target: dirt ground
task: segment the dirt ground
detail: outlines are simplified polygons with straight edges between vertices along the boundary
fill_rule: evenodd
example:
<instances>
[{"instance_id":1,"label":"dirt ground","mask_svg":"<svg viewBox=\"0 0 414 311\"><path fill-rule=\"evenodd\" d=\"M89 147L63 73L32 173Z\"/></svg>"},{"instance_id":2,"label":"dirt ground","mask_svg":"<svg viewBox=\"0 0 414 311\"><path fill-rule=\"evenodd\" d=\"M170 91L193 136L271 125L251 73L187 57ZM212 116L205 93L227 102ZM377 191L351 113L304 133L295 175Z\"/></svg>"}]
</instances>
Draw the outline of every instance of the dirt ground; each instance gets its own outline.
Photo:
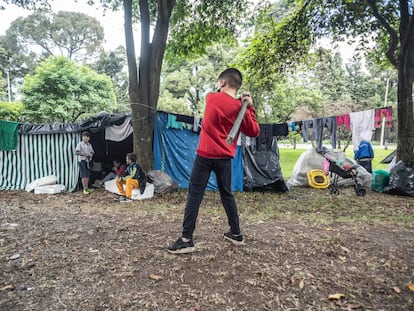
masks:
<instances>
[{"instance_id":1,"label":"dirt ground","mask_svg":"<svg viewBox=\"0 0 414 311\"><path fill-rule=\"evenodd\" d=\"M384 195L369 191L365 197L357 197L351 189L346 189L335 197L323 190L300 188L285 194L263 193L236 193L241 215L242 226L247 244L238 248L222 240L222 233L227 230L226 219L217 193L207 193L202 205L195 234L196 252L188 255L171 255L165 248L179 236L186 193L181 191L130 203L115 202L112 195L101 189L88 196L77 193L53 195L37 195L20 191L0 191L0 310L202 310L376 310L414 310L414 292L408 286L414 282L414 198Z\"/></svg>"}]
</instances>

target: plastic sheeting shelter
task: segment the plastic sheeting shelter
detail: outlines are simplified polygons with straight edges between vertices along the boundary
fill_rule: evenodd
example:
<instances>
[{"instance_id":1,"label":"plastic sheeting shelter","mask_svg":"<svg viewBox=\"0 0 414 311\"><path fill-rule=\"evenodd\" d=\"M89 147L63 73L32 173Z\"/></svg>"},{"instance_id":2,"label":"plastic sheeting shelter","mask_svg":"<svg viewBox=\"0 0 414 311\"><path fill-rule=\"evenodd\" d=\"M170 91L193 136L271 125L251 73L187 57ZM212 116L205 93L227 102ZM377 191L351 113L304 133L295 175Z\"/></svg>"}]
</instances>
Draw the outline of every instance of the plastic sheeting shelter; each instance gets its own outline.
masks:
<instances>
[{"instance_id":1,"label":"plastic sheeting shelter","mask_svg":"<svg viewBox=\"0 0 414 311\"><path fill-rule=\"evenodd\" d=\"M188 129L181 129L167 128L168 118L168 114L163 112L158 112L154 132L154 170L160 170L168 174L172 179L178 183L180 188L187 190L193 162L196 156L196 151L199 139L199 134ZM243 167L241 147L238 146L235 156L232 161L232 191L243 191ZM214 173L212 173L208 182L207 190L217 190L216 179Z\"/></svg>"},{"instance_id":2,"label":"plastic sheeting shelter","mask_svg":"<svg viewBox=\"0 0 414 311\"><path fill-rule=\"evenodd\" d=\"M55 175L59 184L65 185L68 190L72 191L76 186L78 178L78 167L74 153L75 148L80 139L78 132L68 132L66 133L50 131L46 133L31 134L33 133L22 131L18 136L18 140L16 150L12 151L0 151L0 189L7 190L17 190L24 189L26 185L36 179L51 175Z\"/></svg>"},{"instance_id":3,"label":"plastic sheeting shelter","mask_svg":"<svg viewBox=\"0 0 414 311\"><path fill-rule=\"evenodd\" d=\"M123 156L132 150L132 135L121 142L105 141L104 132L105 127L124 122L128 115L111 115L107 113L100 113L80 123L52 124L21 124L19 128L16 150L0 150L0 190L23 190L28 183L43 177L53 175L57 177L57 183L64 185L69 192L74 191L78 183L79 170L74 150L81 139L80 133L87 129L91 134L91 141L95 150L95 161L108 157L116 157Z\"/></svg>"},{"instance_id":4,"label":"plastic sheeting shelter","mask_svg":"<svg viewBox=\"0 0 414 311\"><path fill-rule=\"evenodd\" d=\"M119 141L111 141L106 139L106 128L128 123L129 114L119 115L112 115L105 113L100 113L78 124L24 124L20 125L17 150L13 151L0 151L0 189L21 190L29 183L36 179L51 175L57 176L57 183L65 185L68 192L73 190L77 187L79 171L74 151L81 138L80 133L87 129L91 134L91 143L95 149L94 161L111 161L116 158L123 159L128 152L132 152L133 147L132 134ZM189 179L199 140L199 134L189 129L176 129L167 126L169 114L159 111L156 115L154 131L154 143L153 147L154 161L153 169L165 172L184 189L188 188ZM232 162L232 191L257 190L287 191L288 189L284 182L280 167L277 149L264 151L251 148L247 151L241 152L244 147L238 146ZM207 185L207 190L216 190L217 186L214 174L212 174ZM195 119L188 116L182 116L187 119Z\"/></svg>"},{"instance_id":5,"label":"plastic sheeting shelter","mask_svg":"<svg viewBox=\"0 0 414 311\"><path fill-rule=\"evenodd\" d=\"M272 142L270 146L259 146L256 144L251 144L250 142L255 139L243 137L242 141L243 149L244 171L244 191L266 191L283 192L290 191L284 180L280 164L280 160L276 137L273 137Z\"/></svg>"}]
</instances>

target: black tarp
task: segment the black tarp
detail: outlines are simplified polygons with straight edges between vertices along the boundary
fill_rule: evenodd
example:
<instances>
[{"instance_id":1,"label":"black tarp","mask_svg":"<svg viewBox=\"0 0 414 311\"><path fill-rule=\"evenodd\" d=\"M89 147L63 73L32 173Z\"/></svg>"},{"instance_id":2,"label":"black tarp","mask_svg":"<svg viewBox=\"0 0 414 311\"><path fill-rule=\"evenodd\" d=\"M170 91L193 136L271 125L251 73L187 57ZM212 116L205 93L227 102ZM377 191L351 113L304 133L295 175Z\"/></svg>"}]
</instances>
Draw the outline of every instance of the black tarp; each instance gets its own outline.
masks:
<instances>
[{"instance_id":1,"label":"black tarp","mask_svg":"<svg viewBox=\"0 0 414 311\"><path fill-rule=\"evenodd\" d=\"M42 134L72 133L77 132L88 131L92 133L96 132L101 129L107 126L115 125L119 125L123 123L126 117L131 115L127 113L121 114L110 114L106 112L101 112L90 117L79 123L48 123L42 124L24 123L19 125L19 134L31 135Z\"/></svg>"}]
</instances>

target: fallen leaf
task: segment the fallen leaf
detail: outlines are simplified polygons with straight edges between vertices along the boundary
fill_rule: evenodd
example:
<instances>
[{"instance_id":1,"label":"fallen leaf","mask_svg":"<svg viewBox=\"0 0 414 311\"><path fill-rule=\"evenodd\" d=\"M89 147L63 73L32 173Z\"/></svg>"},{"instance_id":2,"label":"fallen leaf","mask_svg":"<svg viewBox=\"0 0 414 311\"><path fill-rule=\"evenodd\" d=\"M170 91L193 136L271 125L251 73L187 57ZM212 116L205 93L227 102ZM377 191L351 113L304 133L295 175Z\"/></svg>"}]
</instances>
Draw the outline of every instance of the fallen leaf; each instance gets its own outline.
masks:
<instances>
[{"instance_id":1,"label":"fallen leaf","mask_svg":"<svg viewBox=\"0 0 414 311\"><path fill-rule=\"evenodd\" d=\"M399 294L400 292L401 294L401 289L399 287L395 286L393 289L395 292Z\"/></svg>"},{"instance_id":2,"label":"fallen leaf","mask_svg":"<svg viewBox=\"0 0 414 311\"><path fill-rule=\"evenodd\" d=\"M334 294L330 295L329 294L328 299L333 300L340 300L340 299L345 297L345 295L341 293L338 293Z\"/></svg>"},{"instance_id":3,"label":"fallen leaf","mask_svg":"<svg viewBox=\"0 0 414 311\"><path fill-rule=\"evenodd\" d=\"M296 281L294 277L292 275L290 282L291 280L291 285L295 285Z\"/></svg>"},{"instance_id":4,"label":"fallen leaf","mask_svg":"<svg viewBox=\"0 0 414 311\"><path fill-rule=\"evenodd\" d=\"M412 291L414 291L414 283L410 283L408 286L408 288Z\"/></svg>"},{"instance_id":5,"label":"fallen leaf","mask_svg":"<svg viewBox=\"0 0 414 311\"><path fill-rule=\"evenodd\" d=\"M158 281L158 280L162 280L163 279L162 276L153 274L151 274L149 275L150 279Z\"/></svg>"},{"instance_id":6,"label":"fallen leaf","mask_svg":"<svg viewBox=\"0 0 414 311\"><path fill-rule=\"evenodd\" d=\"M299 284L299 288L302 289L304 288L304 280L302 279Z\"/></svg>"}]
</instances>

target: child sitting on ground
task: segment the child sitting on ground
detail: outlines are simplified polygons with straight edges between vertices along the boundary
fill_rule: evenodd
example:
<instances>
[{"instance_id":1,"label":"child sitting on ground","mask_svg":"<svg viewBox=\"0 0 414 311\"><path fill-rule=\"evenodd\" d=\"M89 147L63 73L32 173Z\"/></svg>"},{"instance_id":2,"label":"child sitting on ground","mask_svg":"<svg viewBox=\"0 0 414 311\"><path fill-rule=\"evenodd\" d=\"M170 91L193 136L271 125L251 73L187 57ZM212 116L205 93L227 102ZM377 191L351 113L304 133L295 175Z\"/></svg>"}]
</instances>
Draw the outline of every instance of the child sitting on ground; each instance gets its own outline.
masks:
<instances>
[{"instance_id":1,"label":"child sitting on ground","mask_svg":"<svg viewBox=\"0 0 414 311\"><path fill-rule=\"evenodd\" d=\"M142 169L136 162L137 156L133 153L128 153L126 157L126 161L127 165L126 169L123 174L116 177L116 184L120 194L119 198L120 202L132 202L132 189L140 189L141 194L145 191L146 179L145 174ZM125 189L124 191L124 185L126 185Z\"/></svg>"}]
</instances>

